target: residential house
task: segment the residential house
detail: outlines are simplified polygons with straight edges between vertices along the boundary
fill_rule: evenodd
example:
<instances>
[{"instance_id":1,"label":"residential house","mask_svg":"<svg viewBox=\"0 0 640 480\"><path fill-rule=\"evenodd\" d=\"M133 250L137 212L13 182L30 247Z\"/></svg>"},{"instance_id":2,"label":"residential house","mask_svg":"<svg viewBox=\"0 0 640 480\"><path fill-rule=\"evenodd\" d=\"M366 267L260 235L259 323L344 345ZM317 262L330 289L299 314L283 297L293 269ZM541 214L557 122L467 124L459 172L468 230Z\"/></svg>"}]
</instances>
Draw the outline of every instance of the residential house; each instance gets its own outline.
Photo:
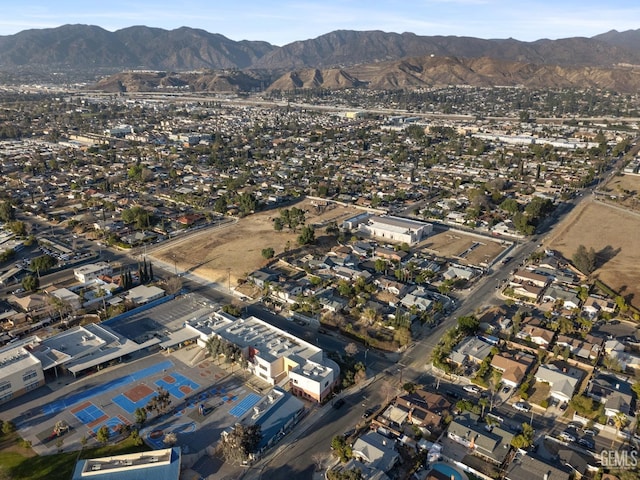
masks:
<instances>
[{"instance_id":1,"label":"residential house","mask_svg":"<svg viewBox=\"0 0 640 480\"><path fill-rule=\"evenodd\" d=\"M550 283L550 278L544 275L537 274L528 270L520 269L513 274L513 278L516 282L532 284L533 285L544 288Z\"/></svg>"},{"instance_id":2,"label":"residential house","mask_svg":"<svg viewBox=\"0 0 640 480\"><path fill-rule=\"evenodd\" d=\"M393 262L403 263L405 259L409 256L409 253L405 252L401 250L396 251L392 249L381 247L376 247L374 254L374 258L391 260Z\"/></svg>"},{"instance_id":3,"label":"residential house","mask_svg":"<svg viewBox=\"0 0 640 480\"><path fill-rule=\"evenodd\" d=\"M579 308L581 302L576 291L574 290L569 290L558 285L550 285L546 290L542 298L543 302L551 302L562 301L563 309L572 310Z\"/></svg>"},{"instance_id":4,"label":"residential house","mask_svg":"<svg viewBox=\"0 0 640 480\"><path fill-rule=\"evenodd\" d=\"M270 270L266 268L261 269L257 270L248 275L248 279L254 283L260 288L264 288L266 284L274 281L278 280L279 276L277 272Z\"/></svg>"},{"instance_id":5,"label":"residential house","mask_svg":"<svg viewBox=\"0 0 640 480\"><path fill-rule=\"evenodd\" d=\"M640 356L625 351L625 345L617 340L609 340L605 342L604 349L608 356L616 360L620 365L623 371L629 368L640 369Z\"/></svg>"},{"instance_id":6,"label":"residential house","mask_svg":"<svg viewBox=\"0 0 640 480\"><path fill-rule=\"evenodd\" d=\"M616 305L614 302L608 299L595 296L589 296L585 301L582 308L582 311L592 318L595 317L601 313L607 313L611 314L615 313Z\"/></svg>"},{"instance_id":7,"label":"residential house","mask_svg":"<svg viewBox=\"0 0 640 480\"><path fill-rule=\"evenodd\" d=\"M569 402L573 396L577 386L582 378L583 372L577 368L569 367L559 368L552 364L547 365L541 365L535 373L535 378L537 382L542 382L550 384L550 395L558 400L562 402Z\"/></svg>"},{"instance_id":8,"label":"residential house","mask_svg":"<svg viewBox=\"0 0 640 480\"><path fill-rule=\"evenodd\" d=\"M535 362L535 356L522 352L517 352L513 354L507 353L502 353L494 355L492 359L491 366L502 373L502 383L513 388L517 388L520 383L524 380L529 369Z\"/></svg>"},{"instance_id":9,"label":"residential house","mask_svg":"<svg viewBox=\"0 0 640 480\"><path fill-rule=\"evenodd\" d=\"M387 291L396 296L401 297L405 295L409 291L409 286L406 284L390 278L382 277L375 280L374 283L381 289Z\"/></svg>"},{"instance_id":10,"label":"residential house","mask_svg":"<svg viewBox=\"0 0 640 480\"><path fill-rule=\"evenodd\" d=\"M470 268L458 265L451 265L447 271L442 274L444 278L449 280L454 279L458 279L471 280L475 276L475 272Z\"/></svg>"},{"instance_id":11,"label":"residential house","mask_svg":"<svg viewBox=\"0 0 640 480\"><path fill-rule=\"evenodd\" d=\"M546 349L552 341L555 334L553 331L529 324L522 326L520 331L516 333L516 337L522 339L530 341Z\"/></svg>"},{"instance_id":12,"label":"residential house","mask_svg":"<svg viewBox=\"0 0 640 480\"><path fill-rule=\"evenodd\" d=\"M489 429L485 428L486 424L480 422L479 416L468 412L454 418L450 424L447 433L449 438L463 445L471 450L475 456L476 455L492 463L500 465L505 461L510 450L510 445L514 435L513 433L503 429L499 426L494 426Z\"/></svg>"},{"instance_id":13,"label":"residential house","mask_svg":"<svg viewBox=\"0 0 640 480\"><path fill-rule=\"evenodd\" d=\"M466 337L453 349L450 358L452 362L459 364L465 364L467 361L478 364L482 362L490 353L493 345L478 337Z\"/></svg>"},{"instance_id":14,"label":"residential house","mask_svg":"<svg viewBox=\"0 0 640 480\"><path fill-rule=\"evenodd\" d=\"M358 438L353 445L352 450L354 459L382 472L389 472L400 460L399 454L395 448L395 443L379 433L373 431L365 434Z\"/></svg>"},{"instance_id":15,"label":"residential house","mask_svg":"<svg viewBox=\"0 0 640 480\"><path fill-rule=\"evenodd\" d=\"M570 480L573 471L568 467L548 460L541 457L525 454L517 453L507 469L505 476L505 480L520 480L524 479L531 480Z\"/></svg>"},{"instance_id":16,"label":"residential house","mask_svg":"<svg viewBox=\"0 0 640 480\"><path fill-rule=\"evenodd\" d=\"M587 391L588 396L604 404L605 408L605 415L612 417L619 413L630 415L631 411L631 404L633 396L631 385L625 378L611 373L600 373L593 377L589 384Z\"/></svg>"},{"instance_id":17,"label":"residential house","mask_svg":"<svg viewBox=\"0 0 640 480\"><path fill-rule=\"evenodd\" d=\"M559 334L556 340L556 345L566 348L574 355L581 358L592 360L598 357L602 348L602 339L588 335L597 343L592 343L584 339L579 339L564 335Z\"/></svg>"},{"instance_id":18,"label":"residential house","mask_svg":"<svg viewBox=\"0 0 640 480\"><path fill-rule=\"evenodd\" d=\"M421 288L417 288L412 292L407 294L400 300L400 304L406 308L410 310L413 308L415 308L420 311L427 311L431 310L433 303L431 299L427 297L426 292Z\"/></svg>"},{"instance_id":19,"label":"residential house","mask_svg":"<svg viewBox=\"0 0 640 480\"><path fill-rule=\"evenodd\" d=\"M423 390L417 390L416 392L410 393L397 397L396 402L396 406L401 409L407 411L407 421L419 427L425 428L431 432L440 428L444 419L450 410L452 405L451 402L441 395Z\"/></svg>"}]
</instances>

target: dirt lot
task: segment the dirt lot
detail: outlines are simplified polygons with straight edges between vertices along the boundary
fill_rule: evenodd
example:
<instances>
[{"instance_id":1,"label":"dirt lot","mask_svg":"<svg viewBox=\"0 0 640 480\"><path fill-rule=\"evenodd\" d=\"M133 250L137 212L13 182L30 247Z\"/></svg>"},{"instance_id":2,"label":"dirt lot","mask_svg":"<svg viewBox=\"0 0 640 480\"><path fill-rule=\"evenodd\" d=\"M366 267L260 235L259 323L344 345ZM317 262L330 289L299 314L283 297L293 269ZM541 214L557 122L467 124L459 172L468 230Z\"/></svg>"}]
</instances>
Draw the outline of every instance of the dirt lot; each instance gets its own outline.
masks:
<instances>
[{"instance_id":1,"label":"dirt lot","mask_svg":"<svg viewBox=\"0 0 640 480\"><path fill-rule=\"evenodd\" d=\"M606 186L601 188L600 190L616 196L615 204L637 211L640 210L640 175L623 175L619 176L615 176ZM607 203L612 202L609 199Z\"/></svg>"},{"instance_id":2,"label":"dirt lot","mask_svg":"<svg viewBox=\"0 0 640 480\"><path fill-rule=\"evenodd\" d=\"M627 211L615 205L610 205L587 199L559 226L549 238L545 239L545 245L562 253L565 258L571 259L580 244L586 245L587 249L593 247L598 256L597 262L599 266L593 274L613 289L622 293L633 306L640 307L640 275L637 266L640 262L640 240L637 235L640 230L640 214Z\"/></svg>"},{"instance_id":3,"label":"dirt lot","mask_svg":"<svg viewBox=\"0 0 640 480\"><path fill-rule=\"evenodd\" d=\"M449 230L429 237L423 242L419 246L439 256L449 258L457 258L460 263L479 266L484 263L488 263L506 249L508 245L502 245L500 241L493 241L489 239L468 235L463 232Z\"/></svg>"},{"instance_id":4,"label":"dirt lot","mask_svg":"<svg viewBox=\"0 0 640 480\"><path fill-rule=\"evenodd\" d=\"M262 249L272 247L277 255L284 251L288 242L291 249L296 249L299 230L295 233L284 230L277 233L273 227L273 219L279 216L278 210L270 210L239 219L237 223L214 229L209 229L170 244L153 252L153 256L169 264L175 263L179 269L191 271L214 282L226 284L230 277L231 287L237 286L238 279L264 265L266 261L262 256ZM307 211L306 218L308 224L318 224L324 226L333 220L339 225L346 219L361 212L356 209L330 204L322 214L308 199L286 208L294 206ZM323 234L323 228L316 227L316 239Z\"/></svg>"}]
</instances>

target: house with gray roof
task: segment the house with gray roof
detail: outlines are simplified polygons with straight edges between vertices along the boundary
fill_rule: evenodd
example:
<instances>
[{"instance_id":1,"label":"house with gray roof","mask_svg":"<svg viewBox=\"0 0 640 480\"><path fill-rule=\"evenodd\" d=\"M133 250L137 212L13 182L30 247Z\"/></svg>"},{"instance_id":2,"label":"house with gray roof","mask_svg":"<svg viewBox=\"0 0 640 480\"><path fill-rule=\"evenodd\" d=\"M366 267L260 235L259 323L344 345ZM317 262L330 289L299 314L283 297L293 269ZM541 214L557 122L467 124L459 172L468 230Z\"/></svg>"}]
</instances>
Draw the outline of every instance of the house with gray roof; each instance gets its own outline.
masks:
<instances>
[{"instance_id":1,"label":"house with gray roof","mask_svg":"<svg viewBox=\"0 0 640 480\"><path fill-rule=\"evenodd\" d=\"M583 376L583 372L577 368L565 367L561 369L552 364L547 365L541 365L538 369L535 375L536 381L550 384L550 395L562 402L569 402L573 396L576 388Z\"/></svg>"},{"instance_id":2,"label":"house with gray roof","mask_svg":"<svg viewBox=\"0 0 640 480\"><path fill-rule=\"evenodd\" d=\"M352 448L354 458L367 465L383 472L388 472L399 462L400 458L399 454L394 447L396 443L377 432L373 431L364 435L357 439Z\"/></svg>"},{"instance_id":3,"label":"house with gray roof","mask_svg":"<svg viewBox=\"0 0 640 480\"><path fill-rule=\"evenodd\" d=\"M456 442L461 444L470 449L476 455L490 462L497 464L502 464L508 455L514 434L497 426L492 426L490 429L484 428L488 425L480 422L480 416L468 412L454 418L450 424L447 433L449 438Z\"/></svg>"},{"instance_id":4,"label":"house with gray roof","mask_svg":"<svg viewBox=\"0 0 640 480\"><path fill-rule=\"evenodd\" d=\"M460 342L452 352L450 358L452 362L459 364L465 363L465 361L470 361L477 364L482 362L490 353L493 345L478 337L467 337Z\"/></svg>"},{"instance_id":5,"label":"house with gray roof","mask_svg":"<svg viewBox=\"0 0 640 480\"><path fill-rule=\"evenodd\" d=\"M525 455L518 453L511 462L506 472L505 480L520 480L524 479L531 480L569 480L573 471L567 466L561 465L556 462L552 463L541 457L534 456L527 454Z\"/></svg>"}]
</instances>

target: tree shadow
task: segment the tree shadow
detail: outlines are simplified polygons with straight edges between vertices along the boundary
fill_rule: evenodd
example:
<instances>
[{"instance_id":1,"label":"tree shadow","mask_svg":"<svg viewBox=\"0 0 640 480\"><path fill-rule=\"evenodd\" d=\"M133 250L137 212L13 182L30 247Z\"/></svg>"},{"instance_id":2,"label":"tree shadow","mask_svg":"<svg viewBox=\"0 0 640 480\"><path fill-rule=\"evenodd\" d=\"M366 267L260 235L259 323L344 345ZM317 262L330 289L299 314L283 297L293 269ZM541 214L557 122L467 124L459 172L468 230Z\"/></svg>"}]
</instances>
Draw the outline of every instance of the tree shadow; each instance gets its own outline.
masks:
<instances>
[{"instance_id":1,"label":"tree shadow","mask_svg":"<svg viewBox=\"0 0 640 480\"><path fill-rule=\"evenodd\" d=\"M608 245L603 248L600 251L596 252L595 267L600 268L602 267L620 253L621 248L614 249L611 245Z\"/></svg>"}]
</instances>

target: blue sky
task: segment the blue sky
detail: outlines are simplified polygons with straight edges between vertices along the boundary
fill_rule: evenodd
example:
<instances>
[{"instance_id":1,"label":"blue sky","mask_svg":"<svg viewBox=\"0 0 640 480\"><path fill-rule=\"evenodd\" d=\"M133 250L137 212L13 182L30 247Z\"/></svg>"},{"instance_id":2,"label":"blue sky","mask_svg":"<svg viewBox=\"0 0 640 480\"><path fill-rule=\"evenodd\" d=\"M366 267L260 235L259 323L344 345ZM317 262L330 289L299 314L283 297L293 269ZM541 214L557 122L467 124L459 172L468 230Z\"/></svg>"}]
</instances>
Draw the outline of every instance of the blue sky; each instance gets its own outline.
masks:
<instances>
[{"instance_id":1,"label":"blue sky","mask_svg":"<svg viewBox=\"0 0 640 480\"><path fill-rule=\"evenodd\" d=\"M640 2L636 0L385 0L172 0L109 0L102 2L91 0L27 0L23 2L4 1L0 21L0 35L10 35L26 29L51 28L66 24L87 24L100 26L111 31L135 25L172 29L187 26L221 34L233 40L263 40L276 45L313 38L337 29L360 30L381 30L389 32L411 32L421 35L453 35L486 38L512 38L528 41L544 38L556 39L577 36L591 36L614 29L621 31L640 28Z\"/></svg>"}]
</instances>

